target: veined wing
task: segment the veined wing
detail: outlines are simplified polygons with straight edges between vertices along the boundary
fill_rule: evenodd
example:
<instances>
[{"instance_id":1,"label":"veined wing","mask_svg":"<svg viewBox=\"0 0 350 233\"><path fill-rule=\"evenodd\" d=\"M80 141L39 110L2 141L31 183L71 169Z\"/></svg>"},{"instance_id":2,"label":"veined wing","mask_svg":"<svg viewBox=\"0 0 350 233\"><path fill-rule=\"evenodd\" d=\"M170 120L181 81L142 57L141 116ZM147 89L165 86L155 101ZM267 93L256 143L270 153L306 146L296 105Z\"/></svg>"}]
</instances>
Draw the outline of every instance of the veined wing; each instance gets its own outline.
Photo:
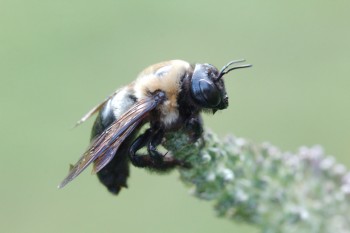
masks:
<instances>
[{"instance_id":1,"label":"veined wing","mask_svg":"<svg viewBox=\"0 0 350 233\"><path fill-rule=\"evenodd\" d=\"M73 127L74 128L78 126L83 123L93 115L99 111L101 110L105 103L109 100L119 92L119 90L113 93L113 94L109 96L102 102L95 106L88 112L78 121L77 122Z\"/></svg>"},{"instance_id":2,"label":"veined wing","mask_svg":"<svg viewBox=\"0 0 350 233\"><path fill-rule=\"evenodd\" d=\"M114 156L120 145L131 132L147 117L149 112L155 108L166 98L163 92L159 92L154 95L140 100L117 120L115 121L93 141L89 147L76 164L72 168L66 178L59 184L58 188L63 188L68 183L78 176L89 165L94 161L96 161L94 172L97 172L103 168Z\"/></svg>"}]
</instances>

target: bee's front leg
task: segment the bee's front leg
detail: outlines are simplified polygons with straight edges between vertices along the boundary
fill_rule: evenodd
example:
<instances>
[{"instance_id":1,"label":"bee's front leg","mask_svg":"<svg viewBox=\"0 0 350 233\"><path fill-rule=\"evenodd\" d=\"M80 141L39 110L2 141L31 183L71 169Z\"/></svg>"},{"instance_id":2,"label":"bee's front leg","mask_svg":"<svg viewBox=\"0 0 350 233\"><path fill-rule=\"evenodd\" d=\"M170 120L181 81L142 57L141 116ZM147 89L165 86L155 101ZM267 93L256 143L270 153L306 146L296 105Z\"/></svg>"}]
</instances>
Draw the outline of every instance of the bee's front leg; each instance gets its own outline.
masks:
<instances>
[{"instance_id":1,"label":"bee's front leg","mask_svg":"<svg viewBox=\"0 0 350 233\"><path fill-rule=\"evenodd\" d=\"M193 116L192 116L186 121L185 126L186 131L187 131L191 141L194 142L195 142L200 138L202 137L203 131L203 121L201 116L199 115L195 115Z\"/></svg>"}]
</instances>

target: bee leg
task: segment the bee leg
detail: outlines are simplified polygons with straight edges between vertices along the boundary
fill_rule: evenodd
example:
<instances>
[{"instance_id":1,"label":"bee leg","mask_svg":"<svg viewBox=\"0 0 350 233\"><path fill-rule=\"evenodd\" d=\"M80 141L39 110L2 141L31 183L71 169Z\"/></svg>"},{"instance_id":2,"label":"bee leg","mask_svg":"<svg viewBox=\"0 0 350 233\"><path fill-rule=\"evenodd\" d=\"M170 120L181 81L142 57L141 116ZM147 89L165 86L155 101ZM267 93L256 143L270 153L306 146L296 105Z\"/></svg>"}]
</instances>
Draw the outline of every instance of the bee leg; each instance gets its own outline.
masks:
<instances>
[{"instance_id":1,"label":"bee leg","mask_svg":"<svg viewBox=\"0 0 350 233\"><path fill-rule=\"evenodd\" d=\"M165 171L175 167L176 166L184 166L184 162L177 160L173 158L169 158L157 151L157 147L162 141L164 135L164 131L158 131L155 133L150 129L148 129L134 141L130 147L129 152L130 161L134 166L144 168L146 167L154 170ZM148 154L143 155L137 154L137 151L146 146L147 146Z\"/></svg>"},{"instance_id":2,"label":"bee leg","mask_svg":"<svg viewBox=\"0 0 350 233\"><path fill-rule=\"evenodd\" d=\"M203 131L203 123L202 119L200 115L196 115L191 117L190 117L185 124L186 131L187 131L190 137L190 139L192 142L196 142L198 139L202 137Z\"/></svg>"},{"instance_id":3,"label":"bee leg","mask_svg":"<svg viewBox=\"0 0 350 233\"><path fill-rule=\"evenodd\" d=\"M178 160L172 157L166 157L167 152L165 155L161 153L157 150L157 146L160 145L164 137L164 132L161 128L152 136L147 148L149 154L154 163L149 167L155 170L162 171L167 171L177 166L186 167L190 167L184 161Z\"/></svg>"},{"instance_id":4,"label":"bee leg","mask_svg":"<svg viewBox=\"0 0 350 233\"><path fill-rule=\"evenodd\" d=\"M151 131L152 130L148 129L141 135L135 139L135 140L130 147L129 152L129 157L132 164L137 167L147 167L151 165L151 160L149 155L142 155L136 154L137 151L146 146L149 142L151 138Z\"/></svg>"},{"instance_id":5,"label":"bee leg","mask_svg":"<svg viewBox=\"0 0 350 233\"><path fill-rule=\"evenodd\" d=\"M154 161L154 163L158 163L158 164L162 163L165 155L161 154L157 149L157 146L160 145L162 140L164 136L164 131L160 129L158 131L151 136L151 139L149 143L148 142L147 150L149 154Z\"/></svg>"}]
</instances>

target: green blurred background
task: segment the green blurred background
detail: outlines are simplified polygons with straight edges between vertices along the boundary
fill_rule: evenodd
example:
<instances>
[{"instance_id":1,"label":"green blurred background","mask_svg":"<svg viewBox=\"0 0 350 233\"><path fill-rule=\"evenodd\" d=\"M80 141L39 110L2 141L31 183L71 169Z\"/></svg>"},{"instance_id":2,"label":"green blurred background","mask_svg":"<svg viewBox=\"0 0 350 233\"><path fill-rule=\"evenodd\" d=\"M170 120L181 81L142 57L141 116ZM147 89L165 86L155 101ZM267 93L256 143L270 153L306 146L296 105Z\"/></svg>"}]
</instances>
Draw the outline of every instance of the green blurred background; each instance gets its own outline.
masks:
<instances>
[{"instance_id":1,"label":"green blurred background","mask_svg":"<svg viewBox=\"0 0 350 233\"><path fill-rule=\"evenodd\" d=\"M301 145L321 144L342 163L350 165L350 107L350 65L350 2L345 0L325 1L263 1L259 0L227 1L124 1L108 0L96 1L68 0L53 1L33 0L0 0L0 120L1 140L0 183L0 232L150 232L154 233L161 232L259 232L255 228L216 218L211 204L191 197L186 187L179 181L177 172L160 176L133 167L128 189L122 191L118 197L110 195L88 171L62 190L57 190L56 186L66 175L69 163L74 163L87 146L92 122L70 131L71 126L89 109L119 87L132 81L144 67L160 61L178 58L193 62L208 62L220 67L232 59L245 58L255 66L251 69L235 71L225 78L230 100L230 108L214 116L205 116L205 125L221 135L232 133L258 142L269 141L285 150L295 151Z\"/></svg>"}]
</instances>

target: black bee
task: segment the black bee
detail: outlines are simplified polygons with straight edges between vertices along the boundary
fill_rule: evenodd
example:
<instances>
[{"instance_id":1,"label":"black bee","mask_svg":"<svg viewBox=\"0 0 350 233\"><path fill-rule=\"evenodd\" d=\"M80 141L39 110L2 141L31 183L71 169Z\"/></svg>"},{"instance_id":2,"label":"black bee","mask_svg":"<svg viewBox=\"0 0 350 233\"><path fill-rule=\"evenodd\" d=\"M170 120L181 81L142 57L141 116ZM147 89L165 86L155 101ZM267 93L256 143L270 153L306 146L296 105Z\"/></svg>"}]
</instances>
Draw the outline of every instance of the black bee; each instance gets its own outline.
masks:
<instances>
[{"instance_id":1,"label":"black bee","mask_svg":"<svg viewBox=\"0 0 350 233\"><path fill-rule=\"evenodd\" d=\"M157 170L167 170L177 166L185 166L184 162L163 154L157 150L157 146L161 143L165 133L185 127L193 141L198 140L203 132L200 111L210 110L213 114L218 110L226 109L228 105L228 98L222 76L235 69L250 67L249 64L230 67L231 65L245 61L243 60L232 61L220 70L209 64L198 64L192 65L186 61L178 60L172 60L150 66L140 73L136 81L118 90L86 114L77 124L81 124L95 113L99 113L93 126L90 146L75 165L71 167L69 174L58 187L62 188L81 173L89 165L94 162L93 173L97 173L101 182L114 194L118 194L122 187L127 187L127 178L129 174L129 160L134 166L151 168ZM139 129L148 122L150 127L138 136ZM139 149L146 147L148 154L138 154Z\"/></svg>"}]
</instances>

